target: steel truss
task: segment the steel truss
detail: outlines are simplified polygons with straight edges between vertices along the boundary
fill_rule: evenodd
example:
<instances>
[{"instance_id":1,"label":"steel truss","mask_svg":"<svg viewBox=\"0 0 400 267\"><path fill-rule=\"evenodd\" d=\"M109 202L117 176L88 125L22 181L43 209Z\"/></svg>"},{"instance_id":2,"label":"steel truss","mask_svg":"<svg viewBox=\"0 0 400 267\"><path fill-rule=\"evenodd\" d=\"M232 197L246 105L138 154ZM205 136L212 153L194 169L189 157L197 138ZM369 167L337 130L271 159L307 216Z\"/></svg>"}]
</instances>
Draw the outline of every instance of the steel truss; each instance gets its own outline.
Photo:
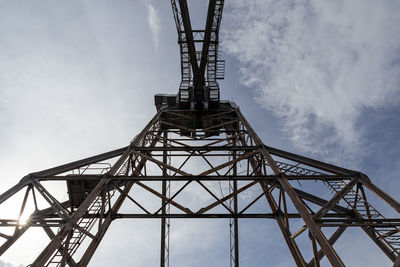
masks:
<instances>
[{"instance_id":1,"label":"steel truss","mask_svg":"<svg viewBox=\"0 0 400 267\"><path fill-rule=\"evenodd\" d=\"M216 106L220 100L220 95L219 86L217 80L224 79L225 65L225 61L220 59L218 54L219 42L219 32L224 4L224 0L210 0L209 3L206 24L204 30L193 30L190 19L188 5L186 0L171 0L172 8L178 34L178 43L180 47L181 79L178 96L178 101L181 106L187 108L191 106L195 106L200 109L206 106Z\"/></svg>"},{"instance_id":2,"label":"steel truss","mask_svg":"<svg viewBox=\"0 0 400 267\"><path fill-rule=\"evenodd\" d=\"M0 257L31 227L41 227L51 240L31 266L87 266L113 220L152 218L161 220L161 266L169 266L169 219L188 218L225 218L230 220L231 230L231 266L239 266L239 251L238 224L241 219L262 218L276 221L297 266L318 266L324 256L334 266L345 266L333 245L349 227L360 227L393 262L399 262L400 244L400 217L388 218L371 205L370 199L380 198L392 207L396 215L400 214L400 204L372 183L366 175L280 150L264 145L238 109L233 104L231 107L199 112L195 111L161 109L129 146L43 171L29 174L16 185L0 196L0 207L19 194L23 195L18 215L13 218L0 218ZM208 201L195 207L188 205L182 196L188 188L194 185L207 196ZM151 209L134 192L135 187L153 196L159 206ZM53 193L54 183L67 184L68 198L62 198ZM297 238L309 234L309 247L304 248L299 245ZM123 203L132 205L132 212L119 212ZM190 127L199 117L203 123L203 128ZM308 249L313 251L313 258L306 260L303 253ZM294 220L301 220L303 227L295 228ZM325 230L334 228L333 234L328 237ZM308 192L296 188L300 182ZM20 219L28 216L26 223ZM323 194L321 188L328 189Z\"/></svg>"}]
</instances>

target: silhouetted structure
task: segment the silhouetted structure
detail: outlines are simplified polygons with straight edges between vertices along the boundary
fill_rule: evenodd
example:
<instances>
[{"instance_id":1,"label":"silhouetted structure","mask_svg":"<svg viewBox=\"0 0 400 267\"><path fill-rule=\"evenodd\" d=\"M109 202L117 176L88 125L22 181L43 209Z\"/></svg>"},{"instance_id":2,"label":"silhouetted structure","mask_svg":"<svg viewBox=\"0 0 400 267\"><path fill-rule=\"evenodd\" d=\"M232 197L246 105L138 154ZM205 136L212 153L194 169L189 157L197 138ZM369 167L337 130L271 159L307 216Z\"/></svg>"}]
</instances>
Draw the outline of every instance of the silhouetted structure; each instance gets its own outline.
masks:
<instances>
[{"instance_id":1,"label":"silhouetted structure","mask_svg":"<svg viewBox=\"0 0 400 267\"><path fill-rule=\"evenodd\" d=\"M161 219L161 249L160 266L169 266L169 219L174 218L225 218L230 220L230 258L231 266L239 266L239 251L238 224L240 218L260 218L271 219L277 222L295 263L299 266L318 266L324 255L333 266L345 266L333 246L348 227L360 227L392 261L399 266L400 241L399 224L400 204L390 196L375 186L367 176L360 172L349 170L267 146L259 138L234 103L220 100L218 80L224 77L224 61L218 58L218 36L224 2L220 0L210 0L205 30L192 30L186 0L171 0L179 38L182 80L177 95L155 95L156 115L128 146L99 155L28 175L12 188L0 196L1 205L19 192L24 195L18 216L14 219L1 218L0 227L12 230L7 233L0 231L1 244L0 256L31 227L41 227L51 240L31 266L87 266L113 220L150 218ZM212 197L213 201L206 203L196 203L201 208L190 206L181 195L186 189L195 185ZM369 201L371 192L385 201L394 209L396 218L385 218ZM132 193L133 187L148 193L158 200L159 206L151 209ZM62 199L47 181L62 184L68 193L68 199ZM308 231L309 244L302 248L297 240ZM123 202L132 204L132 213L119 212ZM302 251L312 250L312 258L306 261ZM302 226L294 230L293 220L302 221ZM335 230L328 238L326 232L327 228ZM31 214L25 223L21 219L27 213ZM294 187L301 182L305 191ZM219 185L221 192L216 192L215 185ZM33 211L26 211L29 204ZM251 193L242 198L251 189Z\"/></svg>"}]
</instances>

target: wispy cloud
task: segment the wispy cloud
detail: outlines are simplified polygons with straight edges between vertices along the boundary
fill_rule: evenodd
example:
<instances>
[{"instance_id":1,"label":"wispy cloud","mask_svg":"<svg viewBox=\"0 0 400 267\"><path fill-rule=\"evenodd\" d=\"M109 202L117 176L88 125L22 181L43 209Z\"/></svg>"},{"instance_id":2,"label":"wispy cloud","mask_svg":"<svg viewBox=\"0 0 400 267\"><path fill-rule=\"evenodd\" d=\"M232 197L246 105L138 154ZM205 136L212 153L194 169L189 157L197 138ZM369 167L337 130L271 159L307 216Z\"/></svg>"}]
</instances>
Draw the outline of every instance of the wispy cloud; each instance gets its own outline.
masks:
<instances>
[{"instance_id":1,"label":"wispy cloud","mask_svg":"<svg viewBox=\"0 0 400 267\"><path fill-rule=\"evenodd\" d=\"M152 32L153 40L156 49L158 49L159 43L159 37L161 29L161 25L160 18L157 11L154 6L151 2L150 0L142 0L142 3L147 6L148 14L147 18L148 24Z\"/></svg>"},{"instance_id":2,"label":"wispy cloud","mask_svg":"<svg viewBox=\"0 0 400 267\"><path fill-rule=\"evenodd\" d=\"M228 52L236 56L241 63L242 84L255 89L257 99L261 105L270 110L283 121L284 127L294 144L305 150L314 153L340 152L342 159L353 157L363 150L362 127L357 126L359 118L365 108L377 109L381 107L399 102L400 82L400 19L398 13L400 2L396 1L292 1L288 0L282 1L243 1L235 0L231 5L224 17L224 45Z\"/></svg>"},{"instance_id":3,"label":"wispy cloud","mask_svg":"<svg viewBox=\"0 0 400 267\"><path fill-rule=\"evenodd\" d=\"M0 260L0 267L21 267L24 265L17 265L19 266L15 265L14 265L10 263L5 263L4 261Z\"/></svg>"}]
</instances>

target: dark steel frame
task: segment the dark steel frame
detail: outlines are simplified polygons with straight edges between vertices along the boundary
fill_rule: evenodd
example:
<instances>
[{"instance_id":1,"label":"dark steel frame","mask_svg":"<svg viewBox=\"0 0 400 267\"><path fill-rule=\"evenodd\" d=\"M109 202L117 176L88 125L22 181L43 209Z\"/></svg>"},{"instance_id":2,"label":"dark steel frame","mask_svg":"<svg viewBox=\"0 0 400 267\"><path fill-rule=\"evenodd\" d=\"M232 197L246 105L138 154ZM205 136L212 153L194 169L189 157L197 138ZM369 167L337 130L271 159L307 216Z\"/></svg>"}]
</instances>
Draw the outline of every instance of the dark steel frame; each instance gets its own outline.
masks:
<instances>
[{"instance_id":1,"label":"dark steel frame","mask_svg":"<svg viewBox=\"0 0 400 267\"><path fill-rule=\"evenodd\" d=\"M219 98L218 75L218 35L224 0L210 0L205 31L192 31L186 0L171 0L179 38L182 80L179 91L178 105L156 100L158 112L143 130L134 139L129 146L39 172L29 174L16 185L0 196L0 205L22 193L22 201L17 218L0 218L0 257L31 227L41 227L51 240L30 266L87 266L112 222L121 219L161 219L160 267L169 266L169 219L202 218L224 218L230 220L230 266L239 267L239 220L255 218L271 219L276 221L292 256L297 266L319 266L323 256L334 266L345 266L333 246L348 227L360 227L396 266L400 266L400 217L388 218L372 206L368 193L372 192L400 215L400 203L373 184L365 174L339 167L264 145L234 103L221 103ZM198 210L177 199L191 183L197 185L213 199ZM334 194L326 200L319 192L307 192L297 188L292 184L311 181L324 185ZM155 197L160 206L151 210L132 193L134 185ZM313 256L307 262L297 238L307 231ZM68 199L63 199L53 193L48 181L67 183ZM122 203L133 203L140 212L120 213ZM249 211L257 206L261 199L266 200L265 208L253 213ZM293 231L292 220L302 220L305 225ZM258 193L250 193L251 199L245 202L242 195L257 187ZM187 166L192 160L202 161L201 169ZM209 186L213 182L218 182L221 189L220 195ZM326 228L335 228L334 233L329 237L322 231ZM195 42L202 43L201 55L196 52ZM223 193L222 184L228 184L229 192ZM28 213L29 217L25 223L20 219ZM1 229L13 230L7 233ZM30 203L33 209L27 210Z\"/></svg>"},{"instance_id":2,"label":"dark steel frame","mask_svg":"<svg viewBox=\"0 0 400 267\"><path fill-rule=\"evenodd\" d=\"M205 30L193 30L190 19L188 5L186 0L171 0L172 8L178 34L178 43L180 47L181 63L181 73L182 79L179 90L178 97L179 104L183 107L195 107L198 109L208 109L208 106L216 106L220 100L220 93L217 79L224 79L225 61L218 58L219 36L219 30L221 22L224 0L210 0L208 9ZM196 48L196 44L203 46Z\"/></svg>"},{"instance_id":3,"label":"dark steel frame","mask_svg":"<svg viewBox=\"0 0 400 267\"><path fill-rule=\"evenodd\" d=\"M318 266L321 259L325 256L333 266L345 266L333 246L348 227L360 227L394 263L399 256L400 246L398 241L400 218L385 218L368 201L365 191L369 190L385 201L400 214L400 204L373 184L368 177L363 174L265 146L237 108L229 110L215 110L203 115L203 119L213 118L216 125L208 129L185 129L169 126L193 119L196 112L188 110L166 110L158 112L146 127L127 147L26 176L15 186L0 196L0 205L19 191L26 191L20 208L22 216L28 199L35 201L35 209L26 224L22 225L18 219L0 219L0 227L13 228L13 235L0 234L5 241L0 248L0 256L31 227L42 227L52 240L31 266L87 266L113 219L127 219L153 218L162 220L161 234L165 238L166 218L225 218L233 220L233 266L239 266L238 220L245 218L262 218L276 220L297 266ZM44 185L45 181L87 182L94 184L80 205L72 206L76 201L73 197L66 201L57 199ZM175 200L191 182L201 186L215 200L197 211ZM327 200L294 187L293 182L310 180L321 182L328 186L334 193L331 199ZM134 185L140 187L161 200L158 210L150 210L129 193ZM314 254L313 259L305 260L296 238L308 230ZM207 183L212 182L229 182L233 185L230 193L222 197L216 195ZM186 170L186 162L194 158L203 160L210 167L197 174ZM261 198L266 198L271 212L250 213L246 212ZM253 199L245 205L240 197L242 193L259 185L262 194L253 195ZM124 201L130 201L140 208L140 213L120 213L119 209ZM80 259L75 256L77 246L85 237L91 241ZM293 233L290 224L291 219L302 219L305 225ZM183 184L168 197L166 190L166 182ZM165 266L166 252L166 240L161 238L161 266ZM40 210L37 203L38 196L47 201L50 207ZM326 227L334 227L336 231L330 238L321 231ZM158 166L161 175L148 174L150 165ZM196 133L195 137L180 136L179 131ZM111 167L97 168L97 164L109 162ZM146 184L150 181L161 183L162 187ZM222 163L215 164L214 158L225 159ZM165 212L168 205L174 208L172 212ZM90 169L92 174L86 174ZM233 200L233 206L228 203Z\"/></svg>"}]
</instances>

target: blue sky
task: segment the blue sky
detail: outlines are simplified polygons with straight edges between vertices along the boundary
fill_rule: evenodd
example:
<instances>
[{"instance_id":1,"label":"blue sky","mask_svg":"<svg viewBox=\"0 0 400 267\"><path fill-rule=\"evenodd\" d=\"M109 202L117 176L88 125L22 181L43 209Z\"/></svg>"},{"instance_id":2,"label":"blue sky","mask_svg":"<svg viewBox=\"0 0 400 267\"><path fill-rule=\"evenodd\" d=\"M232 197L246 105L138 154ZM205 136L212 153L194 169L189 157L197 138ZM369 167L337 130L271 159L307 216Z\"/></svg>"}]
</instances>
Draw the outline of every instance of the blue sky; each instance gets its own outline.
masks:
<instances>
[{"instance_id":1,"label":"blue sky","mask_svg":"<svg viewBox=\"0 0 400 267\"><path fill-rule=\"evenodd\" d=\"M281 1L263 0L245 1L226 1L221 33L221 48L227 63L225 81L221 82L222 97L236 102L263 141L269 145L362 171L393 197L400 200L400 140L400 15L400 1L345 0L331 1ZM140 1L70 1L58 2L43 0L39 2L0 0L0 165L1 175L0 192L4 192L28 173L124 146L141 130L154 114L153 97L155 93L176 93L180 79L179 51L175 26L169 1L144 0ZM136 223L130 221L116 223L110 230L110 236L93 259L93 266L110 266L105 256L119 255L120 266L152 264L158 262L157 222ZM186 266L184 259L192 259L190 266L229 266L226 260L228 225L222 222L204 222L213 230L201 227L194 245L186 236L197 224L175 222L175 243L172 247L173 266ZM243 222L243 266L253 266L268 259L273 266L294 266L292 260L279 258L289 254L274 222ZM387 265L388 261L370 242L353 232L346 240L355 240L370 252L366 257L373 263ZM194 27L204 28L207 1L189 1ZM27 264L28 252L19 244L16 250L3 255L0 264ZM126 235L126 228L133 237L138 230L148 233L148 243L138 238L119 243ZM140 257L131 258L123 255L124 248L139 252ZM198 249L202 256L190 257L192 249ZM354 261L350 266L364 266Z\"/></svg>"}]
</instances>

